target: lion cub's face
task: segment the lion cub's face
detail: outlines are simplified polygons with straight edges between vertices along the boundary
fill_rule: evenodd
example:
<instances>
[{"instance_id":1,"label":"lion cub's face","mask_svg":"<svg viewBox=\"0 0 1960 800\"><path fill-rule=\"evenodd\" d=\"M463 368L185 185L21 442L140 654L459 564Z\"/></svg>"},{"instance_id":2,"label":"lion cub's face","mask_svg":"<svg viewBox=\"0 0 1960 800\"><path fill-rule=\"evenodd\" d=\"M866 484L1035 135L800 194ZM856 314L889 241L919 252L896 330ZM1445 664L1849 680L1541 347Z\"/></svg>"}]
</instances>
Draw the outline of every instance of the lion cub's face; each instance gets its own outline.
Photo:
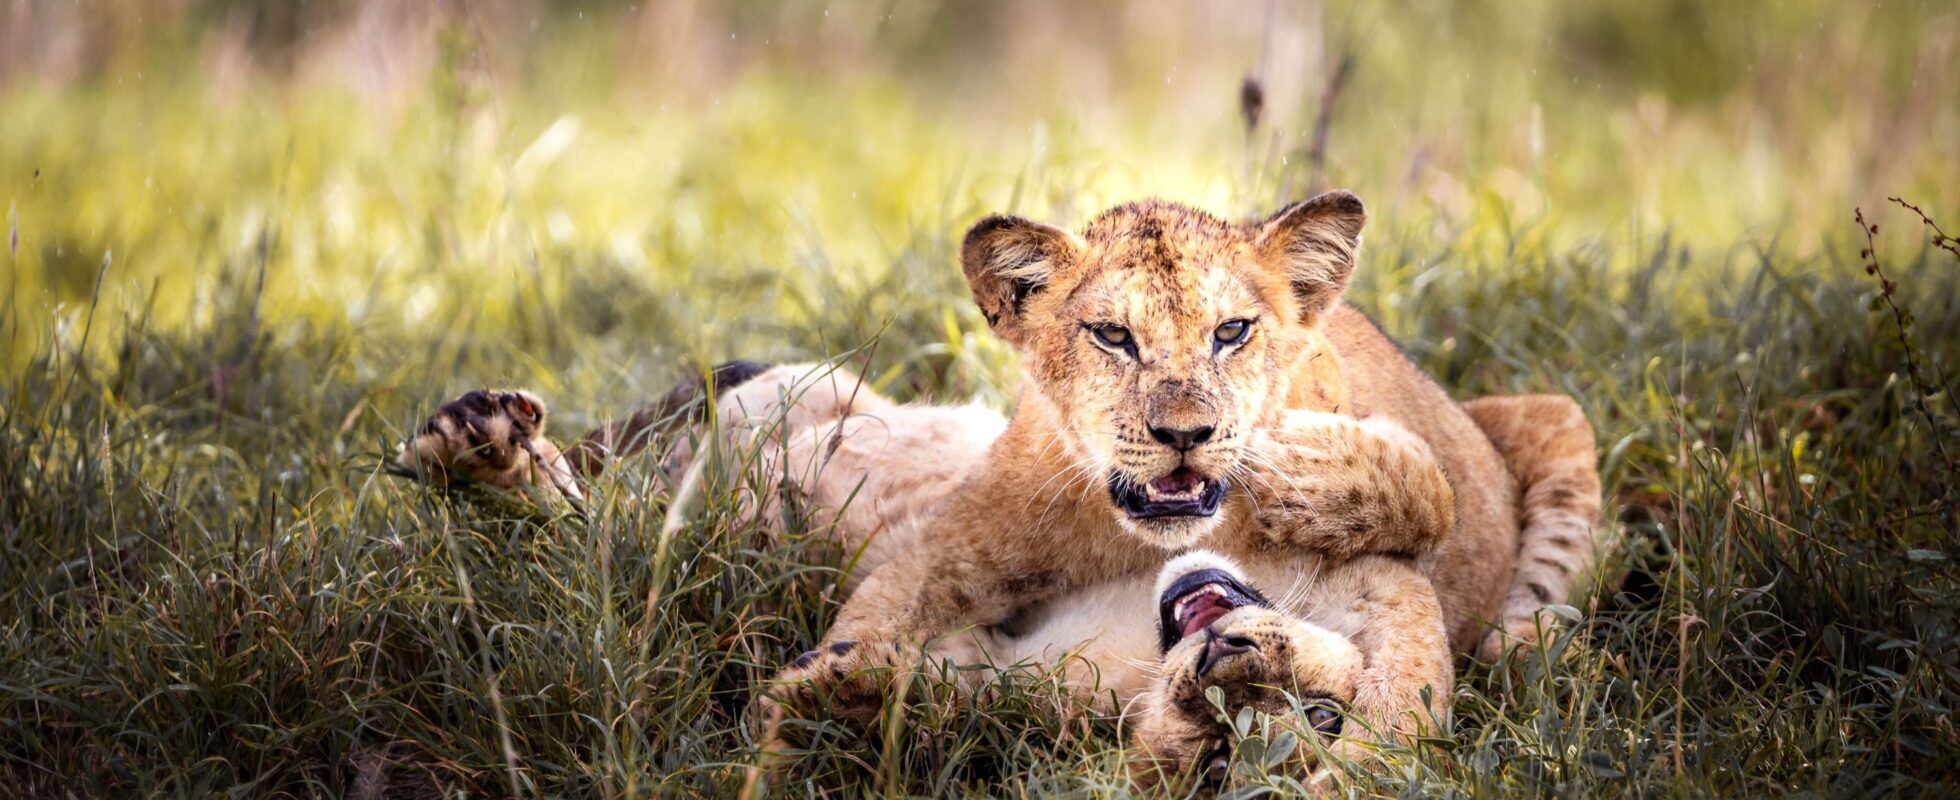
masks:
<instances>
[{"instance_id":1,"label":"lion cub's face","mask_svg":"<svg viewBox=\"0 0 1960 800\"><path fill-rule=\"evenodd\" d=\"M1243 708L1251 707L1301 735L1322 737L1324 745L1343 732L1346 707L1353 699L1364 661L1350 639L1272 607L1263 595L1245 583L1231 563L1209 553L1193 553L1170 563L1160 579L1159 628L1165 654L1158 680L1144 696L1136 722L1136 742L1145 755L1175 774L1214 769L1228 756L1235 735L1228 721ZM1206 695L1212 687L1220 690L1222 710ZM1297 758L1310 759L1316 748L1301 746Z\"/></svg>"},{"instance_id":2,"label":"lion cub's face","mask_svg":"<svg viewBox=\"0 0 1960 800\"><path fill-rule=\"evenodd\" d=\"M1015 217L991 216L972 227L962 247L962 263L973 294L995 331L1019 348L1032 382L1032 399L1048 404L1062 419L1061 444L1076 466L1106 486L1112 514L1132 533L1167 548L1188 544L1212 530L1252 433L1275 420L1286 399L1289 372L1307 353L1312 333L1342 291L1352 270L1365 210L1353 195L1339 191L1288 207L1263 222L1237 224L1182 206L1150 201L1119 206L1097 217L1081 235Z\"/></svg>"}]
</instances>

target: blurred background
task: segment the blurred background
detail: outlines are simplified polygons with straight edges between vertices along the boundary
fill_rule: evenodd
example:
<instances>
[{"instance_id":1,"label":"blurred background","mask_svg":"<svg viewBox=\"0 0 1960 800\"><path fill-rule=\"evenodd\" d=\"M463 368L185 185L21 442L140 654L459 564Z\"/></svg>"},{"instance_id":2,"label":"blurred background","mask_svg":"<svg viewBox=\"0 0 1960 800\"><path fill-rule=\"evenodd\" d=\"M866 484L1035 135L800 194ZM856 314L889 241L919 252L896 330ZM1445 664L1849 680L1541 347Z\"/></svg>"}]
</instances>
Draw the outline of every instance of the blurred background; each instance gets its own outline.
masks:
<instances>
[{"instance_id":1,"label":"blurred background","mask_svg":"<svg viewBox=\"0 0 1960 800\"><path fill-rule=\"evenodd\" d=\"M1960 105L1952 102L1960 10L1948 2L1494 2L962 2L475 2L140 0L107 4L9 0L0 12L0 186L10 225L8 365L17 369L52 336L79 336L89 300L154 326L210 326L238 283L267 316L365 328L521 322L527 293L548 310L586 295L609 299L570 323L600 334L623 318L667 317L656 333L688 353L728 348L699 320L738 321L752 350L817 313L810 300L885 282L959 300L947 239L985 211L1010 210L1075 225L1110 203L1153 194L1232 214L1255 214L1324 187L1352 187L1372 204L1375 242L1402 235L1498 247L1656 240L1725 247L1744 239L1807 252L1849 231L1849 209L1893 195L1948 200L1960 146ZM855 340L905 310L866 297Z\"/></svg>"}]
</instances>

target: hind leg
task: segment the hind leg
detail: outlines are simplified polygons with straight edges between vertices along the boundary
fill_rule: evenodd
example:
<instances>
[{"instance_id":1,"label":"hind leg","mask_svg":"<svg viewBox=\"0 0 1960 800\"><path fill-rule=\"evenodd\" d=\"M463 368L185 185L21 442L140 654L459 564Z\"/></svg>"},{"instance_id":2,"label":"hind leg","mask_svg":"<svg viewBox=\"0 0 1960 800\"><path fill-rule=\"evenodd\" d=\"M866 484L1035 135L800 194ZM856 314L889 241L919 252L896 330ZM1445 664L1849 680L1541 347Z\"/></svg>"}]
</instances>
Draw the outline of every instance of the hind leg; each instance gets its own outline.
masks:
<instances>
[{"instance_id":1,"label":"hind leg","mask_svg":"<svg viewBox=\"0 0 1960 800\"><path fill-rule=\"evenodd\" d=\"M1593 429L1575 400L1562 395L1528 395L1473 399L1462 406L1493 443L1520 485L1522 522L1516 571L1500 613L1500 629L1489 632L1479 648L1479 658L1495 660L1516 644L1534 642L1542 626L1550 623L1539 614L1546 605L1566 603L1575 585L1592 570L1600 547L1597 522L1601 511L1601 489Z\"/></svg>"},{"instance_id":2,"label":"hind leg","mask_svg":"<svg viewBox=\"0 0 1960 800\"><path fill-rule=\"evenodd\" d=\"M657 440L670 437L708 419L708 410L703 399L714 396L714 419L724 430L750 432L769 426L783 433L804 430L854 414L886 408L892 404L848 370L824 364L771 366L737 360L717 366L703 380L678 387L664 397L623 419L609 420L567 449L567 458L582 476L597 477L611 461L636 455ZM683 470L691 458L692 442L677 442L671 467Z\"/></svg>"},{"instance_id":3,"label":"hind leg","mask_svg":"<svg viewBox=\"0 0 1960 800\"><path fill-rule=\"evenodd\" d=\"M715 396L716 417L728 427L754 430L766 420L780 419L784 431L802 430L841 418L859 408L884 407L890 403L866 388L849 372L811 365L772 368L750 362L730 362L716 367L702 380L685 384L624 419L608 421L562 452L544 435L546 404L529 391L472 391L442 405L405 444L395 462L431 483L473 482L503 488L534 486L575 498L583 496L578 480L596 477L615 459L633 456L655 442L705 419L704 397Z\"/></svg>"}]
</instances>

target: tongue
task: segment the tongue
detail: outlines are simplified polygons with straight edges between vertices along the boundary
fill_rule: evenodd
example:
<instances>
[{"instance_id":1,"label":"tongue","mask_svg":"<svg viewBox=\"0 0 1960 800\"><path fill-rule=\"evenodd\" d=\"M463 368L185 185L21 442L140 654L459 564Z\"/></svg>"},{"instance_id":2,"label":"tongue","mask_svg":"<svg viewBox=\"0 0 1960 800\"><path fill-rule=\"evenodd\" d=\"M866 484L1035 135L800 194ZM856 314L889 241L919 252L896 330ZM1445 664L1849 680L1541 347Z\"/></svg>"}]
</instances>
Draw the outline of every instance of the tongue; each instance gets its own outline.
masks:
<instances>
[{"instance_id":1,"label":"tongue","mask_svg":"<svg viewBox=\"0 0 1960 800\"><path fill-rule=\"evenodd\" d=\"M1149 483L1149 488L1152 493L1160 497L1186 496L1194 493L1204 483L1198 473L1185 467L1180 467L1170 473Z\"/></svg>"},{"instance_id":2,"label":"tongue","mask_svg":"<svg viewBox=\"0 0 1960 800\"><path fill-rule=\"evenodd\" d=\"M1185 606L1179 619L1180 636L1187 637L1206 627L1232 610L1235 606L1220 595L1207 593L1193 600Z\"/></svg>"}]
</instances>

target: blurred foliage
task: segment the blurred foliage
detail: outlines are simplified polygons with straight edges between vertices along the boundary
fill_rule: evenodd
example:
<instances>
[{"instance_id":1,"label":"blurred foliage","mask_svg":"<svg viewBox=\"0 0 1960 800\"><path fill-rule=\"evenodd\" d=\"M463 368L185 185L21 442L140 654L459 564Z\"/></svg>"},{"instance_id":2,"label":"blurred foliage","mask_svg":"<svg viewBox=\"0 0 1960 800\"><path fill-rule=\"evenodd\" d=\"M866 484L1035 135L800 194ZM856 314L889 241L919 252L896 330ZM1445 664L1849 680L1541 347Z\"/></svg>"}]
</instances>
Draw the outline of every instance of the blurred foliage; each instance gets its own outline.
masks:
<instances>
[{"instance_id":1,"label":"blurred foliage","mask_svg":"<svg viewBox=\"0 0 1960 800\"><path fill-rule=\"evenodd\" d=\"M4 363L17 370L55 329L70 327L101 273L105 309L138 308L156 291L152 324L171 328L208 322L214 291L242 268L255 280L263 248L268 315L366 327L516 323L516 295L460 290L530 274L539 315L588 286L625 299L620 315L669 315L659 338L696 355L767 352L773 324L805 325L808 313L770 297L786 281L833 281L847 287L893 279L894 265L940 255L936 243L985 210L1010 209L1078 224L1104 205L1148 193L1236 213L1261 213L1319 186L1348 185L1373 204L1377 230L1638 243L1666 231L1693 245L1721 246L1743 235L1811 251L1854 205L1897 193L1939 200L1960 147L1960 114L1929 78L1954 73L1957 14L1939 4L1776 4L1433 3L1393 12L1371 5L1130 6L1116 3L809 6L675 4L555 8L512 2L433 7L379 3L245 4L137 3L148 15L34 5L6 36L69 55L66 70L17 43L0 97L0 177L19 244L7 262L14 301ZM1333 64L1346 55L1355 67L1331 105L1324 163L1313 163L1311 132ZM1236 88L1243 73L1262 76L1273 111L1250 137L1239 125ZM937 261L913 270L928 297L957 286ZM706 319L763 324L755 334L697 333Z\"/></svg>"},{"instance_id":2,"label":"blurred foliage","mask_svg":"<svg viewBox=\"0 0 1960 800\"><path fill-rule=\"evenodd\" d=\"M753 753L742 715L752 685L820 634L836 600L799 542L739 526L733 486L670 548L654 540L666 487L632 470L600 489L592 520L544 522L479 500L430 496L374 470L404 431L444 397L485 384L530 386L552 401L559 436L638 404L703 362L864 354L881 386L902 395L1009 402L1016 367L973 310L954 266L953 239L979 214L1004 209L1078 225L1105 205L1148 193L1248 215L1328 185L1355 188L1374 212L1355 298L1457 395L1558 390L1582 398L1598 427L1615 529L1626 541L1577 627L1520 670L1465 672L1452 737L1391 754L1357 791L1416 794L1943 793L1960 774L1953 464L1960 437L1948 384L1960 340L1960 271L1916 217L1882 199L1903 194L1953 229L1960 109L1950 102L1960 10L1939 2L1787 2L1045 3L249 3L176 1L115 4L15 3L0 26L0 192L8 207L0 375L0 784L28 794L363 794L379 780L506 794L727 795ZM1112 727L1036 683L1008 681L985 703L919 703L870 740L818 722L790 790L1112 794L1128 784ZM1861 268L1857 207L1871 219L1890 291ZM1247 132L1237 106L1246 74L1265 87L1265 123ZM1247 784L1287 780L1245 767Z\"/></svg>"}]
</instances>

